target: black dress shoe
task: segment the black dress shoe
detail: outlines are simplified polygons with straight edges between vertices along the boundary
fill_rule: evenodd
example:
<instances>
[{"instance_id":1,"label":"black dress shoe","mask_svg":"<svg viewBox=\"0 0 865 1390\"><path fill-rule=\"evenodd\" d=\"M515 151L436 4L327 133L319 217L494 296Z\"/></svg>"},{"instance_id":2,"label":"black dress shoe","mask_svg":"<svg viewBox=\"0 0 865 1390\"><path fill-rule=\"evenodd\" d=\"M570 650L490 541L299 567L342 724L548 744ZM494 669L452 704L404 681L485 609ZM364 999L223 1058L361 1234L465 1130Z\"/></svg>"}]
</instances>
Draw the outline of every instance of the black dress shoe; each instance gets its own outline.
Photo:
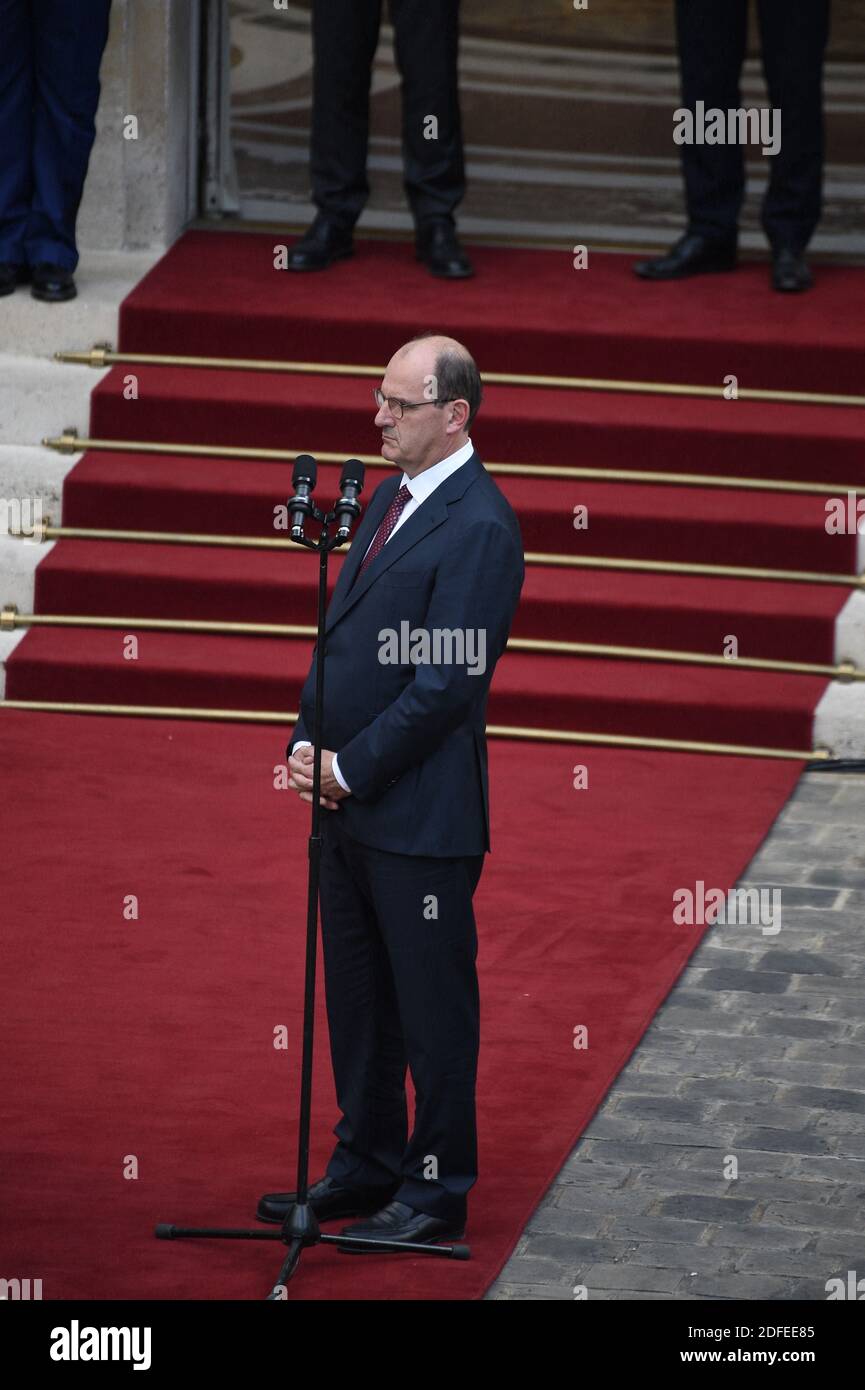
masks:
<instances>
[{"instance_id":1,"label":"black dress shoe","mask_svg":"<svg viewBox=\"0 0 865 1390\"><path fill-rule=\"evenodd\" d=\"M772 263L772 284L775 290L782 292L800 292L811 288L813 284L813 277L803 253L793 248L776 246L773 250Z\"/></svg>"},{"instance_id":2,"label":"black dress shoe","mask_svg":"<svg viewBox=\"0 0 865 1390\"><path fill-rule=\"evenodd\" d=\"M31 296L37 299L48 302L60 302L73 299L77 294L72 272L59 266L48 263L42 263L35 266L32 271L32 281Z\"/></svg>"},{"instance_id":3,"label":"black dress shoe","mask_svg":"<svg viewBox=\"0 0 865 1390\"><path fill-rule=\"evenodd\" d=\"M341 1230L340 1235L401 1242L432 1243L440 1240L461 1239L465 1232L465 1221L444 1220L415 1209L406 1203L393 1201L371 1217L351 1224ZM350 1253L376 1253L366 1248L339 1245L339 1250Z\"/></svg>"},{"instance_id":4,"label":"black dress shoe","mask_svg":"<svg viewBox=\"0 0 865 1390\"><path fill-rule=\"evenodd\" d=\"M392 1186L385 1189L350 1189L341 1185L327 1175L309 1186L308 1195L309 1204L318 1220L330 1220L354 1216L364 1216L374 1214L391 1197L396 1188ZM296 1192L265 1194L258 1203L256 1215L258 1220L275 1224L282 1224L290 1208L295 1203Z\"/></svg>"},{"instance_id":5,"label":"black dress shoe","mask_svg":"<svg viewBox=\"0 0 865 1390\"><path fill-rule=\"evenodd\" d=\"M354 253L352 228L320 212L302 238L289 249L287 269L294 271L315 271L325 269L337 260L349 257Z\"/></svg>"},{"instance_id":6,"label":"black dress shoe","mask_svg":"<svg viewBox=\"0 0 865 1390\"><path fill-rule=\"evenodd\" d=\"M460 244L453 222L445 217L426 220L418 224L416 235L416 259L424 263L432 275L441 278L468 278L474 275L473 266Z\"/></svg>"},{"instance_id":7,"label":"black dress shoe","mask_svg":"<svg viewBox=\"0 0 865 1390\"><path fill-rule=\"evenodd\" d=\"M633 267L634 273L641 278L652 280L674 280L700 274L733 271L737 262L737 243L735 239L721 240L711 239L695 234L686 233L674 245L666 255L635 263Z\"/></svg>"},{"instance_id":8,"label":"black dress shoe","mask_svg":"<svg viewBox=\"0 0 865 1390\"><path fill-rule=\"evenodd\" d=\"M11 294L18 286L28 283L30 278L29 266L4 262L0 262L0 296Z\"/></svg>"}]
</instances>

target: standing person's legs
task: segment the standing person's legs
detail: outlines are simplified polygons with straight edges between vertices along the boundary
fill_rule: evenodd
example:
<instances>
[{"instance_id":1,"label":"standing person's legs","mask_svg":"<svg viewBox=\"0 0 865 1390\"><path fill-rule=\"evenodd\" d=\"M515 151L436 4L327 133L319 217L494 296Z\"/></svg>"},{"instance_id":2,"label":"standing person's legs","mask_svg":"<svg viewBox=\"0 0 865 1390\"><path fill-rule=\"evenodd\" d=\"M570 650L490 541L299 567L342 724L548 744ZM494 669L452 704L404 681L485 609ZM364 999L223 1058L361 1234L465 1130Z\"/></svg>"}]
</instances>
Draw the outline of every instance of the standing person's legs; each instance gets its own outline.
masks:
<instances>
[{"instance_id":1,"label":"standing person's legs","mask_svg":"<svg viewBox=\"0 0 865 1390\"><path fill-rule=\"evenodd\" d=\"M402 1181L394 1199L448 1223L465 1221L468 1192L478 1178L475 1094L479 1045L479 994L476 968L477 938L472 900L483 866L483 856L440 858L400 855L363 849L378 925L386 944L395 983L402 1029L415 1093L414 1127L402 1160Z\"/></svg>"},{"instance_id":2,"label":"standing person's legs","mask_svg":"<svg viewBox=\"0 0 865 1390\"><path fill-rule=\"evenodd\" d=\"M372 65L379 34L381 0L314 0L312 11L313 51L313 102L310 163L313 199L318 209L350 230L360 215L369 193L366 169L369 122L369 99Z\"/></svg>"},{"instance_id":3,"label":"standing person's legs","mask_svg":"<svg viewBox=\"0 0 865 1390\"><path fill-rule=\"evenodd\" d=\"M731 109L740 107L740 77L747 44L747 0L676 0L676 21L680 61L682 106L694 112L697 101L705 102L705 108ZM687 144L681 147L690 233L714 240L735 241L745 186L743 150L740 145Z\"/></svg>"},{"instance_id":4,"label":"standing person's legs","mask_svg":"<svg viewBox=\"0 0 865 1390\"><path fill-rule=\"evenodd\" d=\"M388 0L395 38L395 52L402 79L402 134L405 189L416 223L441 216L451 219L466 190L458 84L459 0Z\"/></svg>"},{"instance_id":5,"label":"standing person's legs","mask_svg":"<svg viewBox=\"0 0 865 1390\"><path fill-rule=\"evenodd\" d=\"M386 948L378 929L361 849L344 834L338 824L339 812L323 811L320 898L325 984L331 1055L337 1099L342 1115L334 1131L339 1140L325 1171L335 1181L349 1188L394 1188L399 1182L408 1129L405 1083L407 1064L394 985Z\"/></svg>"},{"instance_id":6,"label":"standing person's legs","mask_svg":"<svg viewBox=\"0 0 865 1390\"><path fill-rule=\"evenodd\" d=\"M33 199L25 237L29 264L48 263L72 272L79 259L75 240L75 225L95 133L95 117L100 93L99 70L108 32L110 0L31 0L34 31L35 99L33 134Z\"/></svg>"},{"instance_id":7,"label":"standing person's legs","mask_svg":"<svg viewBox=\"0 0 865 1390\"><path fill-rule=\"evenodd\" d=\"M788 247L797 252L805 249L817 225L821 214L824 141L822 77L824 56L829 32L829 0L809 0L795 5L788 0L758 0L763 62L771 106L781 110L781 149L771 160L769 185L762 210L763 229L773 247Z\"/></svg>"},{"instance_id":8,"label":"standing person's legs","mask_svg":"<svg viewBox=\"0 0 865 1390\"><path fill-rule=\"evenodd\" d=\"M0 262L23 268L26 264L25 233L32 197L32 135L33 67L31 12L29 0L0 0L0 165Z\"/></svg>"}]
</instances>

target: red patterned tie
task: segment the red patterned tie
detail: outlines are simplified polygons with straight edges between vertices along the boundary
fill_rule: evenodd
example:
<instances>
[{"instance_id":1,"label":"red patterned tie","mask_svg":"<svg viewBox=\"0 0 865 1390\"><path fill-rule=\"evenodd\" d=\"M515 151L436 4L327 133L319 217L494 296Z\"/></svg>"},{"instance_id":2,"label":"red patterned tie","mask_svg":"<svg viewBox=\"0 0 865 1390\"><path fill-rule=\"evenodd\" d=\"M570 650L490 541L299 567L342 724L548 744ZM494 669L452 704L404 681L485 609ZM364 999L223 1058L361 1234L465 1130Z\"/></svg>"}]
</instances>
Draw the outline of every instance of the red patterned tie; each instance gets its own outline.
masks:
<instances>
[{"instance_id":1,"label":"red patterned tie","mask_svg":"<svg viewBox=\"0 0 865 1390\"><path fill-rule=\"evenodd\" d=\"M401 515L404 508L412 496L408 488L403 484L394 497L378 528L370 547L365 556L358 571L358 577L382 550Z\"/></svg>"}]
</instances>

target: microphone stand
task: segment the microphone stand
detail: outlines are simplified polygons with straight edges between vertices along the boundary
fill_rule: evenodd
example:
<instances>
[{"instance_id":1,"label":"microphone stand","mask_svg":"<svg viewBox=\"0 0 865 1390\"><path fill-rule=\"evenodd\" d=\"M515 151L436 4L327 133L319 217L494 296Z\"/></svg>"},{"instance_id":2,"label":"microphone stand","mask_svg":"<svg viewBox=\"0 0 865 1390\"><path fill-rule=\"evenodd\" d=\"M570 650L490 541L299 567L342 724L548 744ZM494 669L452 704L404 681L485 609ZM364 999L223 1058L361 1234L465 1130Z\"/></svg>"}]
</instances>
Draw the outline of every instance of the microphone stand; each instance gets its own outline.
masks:
<instances>
[{"instance_id":1,"label":"microphone stand","mask_svg":"<svg viewBox=\"0 0 865 1390\"><path fill-rule=\"evenodd\" d=\"M373 1238L323 1234L308 1198L308 1167L311 1106L321 845L321 741L320 734L323 717L325 650L324 646L329 553L347 541L351 525L360 513L360 504L341 498L333 510L323 514L307 495L289 501L289 512L295 511L296 524L291 525L291 539L319 555L317 615L317 656L312 735L313 751L313 777L311 831L308 842L308 878L303 1033L297 1162L296 1199L286 1215L280 1230L182 1227L172 1223L158 1223L154 1233L157 1239L170 1240L190 1238L280 1241L289 1249L267 1301L281 1301L287 1298L287 1283L298 1266L303 1248L323 1244L334 1244L344 1250L377 1251L387 1254L404 1252L465 1260L471 1256L467 1245L436 1245ZM300 512L322 525L317 542L305 537ZM330 528L338 518L341 523L333 536Z\"/></svg>"}]
</instances>

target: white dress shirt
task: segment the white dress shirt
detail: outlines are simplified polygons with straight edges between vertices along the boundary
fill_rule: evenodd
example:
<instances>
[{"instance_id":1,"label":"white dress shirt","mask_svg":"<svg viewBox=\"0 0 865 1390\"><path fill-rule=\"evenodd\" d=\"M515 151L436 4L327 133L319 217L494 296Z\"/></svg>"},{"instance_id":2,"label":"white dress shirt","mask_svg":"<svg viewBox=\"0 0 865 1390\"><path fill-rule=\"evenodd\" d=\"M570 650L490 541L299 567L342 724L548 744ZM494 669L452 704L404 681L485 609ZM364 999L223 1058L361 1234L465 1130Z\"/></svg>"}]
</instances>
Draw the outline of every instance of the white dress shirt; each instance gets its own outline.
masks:
<instances>
[{"instance_id":1,"label":"white dress shirt","mask_svg":"<svg viewBox=\"0 0 865 1390\"><path fill-rule=\"evenodd\" d=\"M475 450L470 438L462 448L438 463L424 470L415 477L410 479L404 472L401 482L411 492L411 497L404 507L385 544L389 541L407 519L446 479L470 459ZM334 756L332 767L333 775L341 787L350 794L350 789L339 771L337 756ZM295 749L312 744L309 740L301 740L295 745ZM375 533L367 549L368 552L375 538Z\"/></svg>"}]
</instances>

